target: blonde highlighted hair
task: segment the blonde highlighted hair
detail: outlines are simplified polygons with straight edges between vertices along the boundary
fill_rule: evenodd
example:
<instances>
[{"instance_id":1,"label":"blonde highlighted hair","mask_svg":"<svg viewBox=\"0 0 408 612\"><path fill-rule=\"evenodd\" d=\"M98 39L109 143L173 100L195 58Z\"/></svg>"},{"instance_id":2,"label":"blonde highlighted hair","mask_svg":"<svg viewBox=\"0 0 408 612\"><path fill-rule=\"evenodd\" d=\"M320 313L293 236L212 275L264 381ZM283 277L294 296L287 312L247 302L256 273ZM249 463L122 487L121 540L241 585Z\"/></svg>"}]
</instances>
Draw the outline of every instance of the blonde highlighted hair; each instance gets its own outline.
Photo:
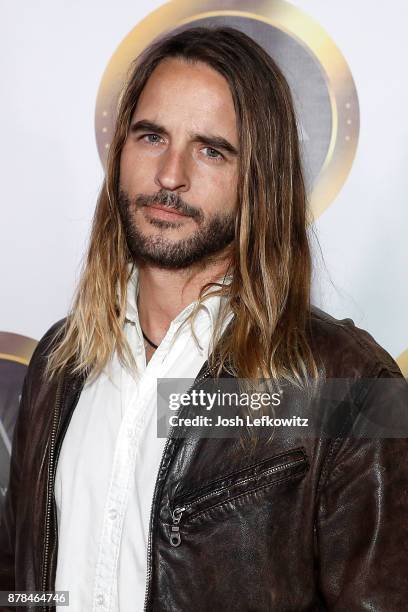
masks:
<instances>
[{"instance_id":1,"label":"blonde highlighted hair","mask_svg":"<svg viewBox=\"0 0 408 612\"><path fill-rule=\"evenodd\" d=\"M317 376L318 370L310 345L309 331L310 317L311 256L307 232L307 204L299 146L296 118L288 84L274 61L253 39L230 27L200 28L187 29L153 43L133 64L120 100L115 131L109 153L105 178L98 200L93 222L89 247L72 305L48 362L46 376L51 378L65 369L95 377L101 372L115 350L124 366L136 368L124 331L130 257L118 209L120 156L139 97L151 73L162 60L170 57L189 62L204 62L223 76L229 84L234 101L239 133L239 164L238 209L235 225L235 239L231 247L230 284L208 285L202 288L197 306L190 315L193 320L208 290L228 298L228 305L234 315L225 332L221 334L222 312L213 335L216 341L208 364L219 374L223 367L239 378L261 377L298 382Z\"/></svg>"}]
</instances>

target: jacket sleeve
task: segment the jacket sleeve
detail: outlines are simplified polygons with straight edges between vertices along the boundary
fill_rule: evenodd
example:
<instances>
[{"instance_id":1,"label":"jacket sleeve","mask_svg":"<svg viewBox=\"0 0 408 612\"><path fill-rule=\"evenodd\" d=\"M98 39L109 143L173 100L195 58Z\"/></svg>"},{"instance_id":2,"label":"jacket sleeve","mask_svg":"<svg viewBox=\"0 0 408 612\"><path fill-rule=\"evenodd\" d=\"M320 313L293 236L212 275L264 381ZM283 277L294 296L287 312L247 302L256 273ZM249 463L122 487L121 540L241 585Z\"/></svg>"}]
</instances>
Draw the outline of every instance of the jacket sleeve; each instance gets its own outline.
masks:
<instances>
[{"instance_id":1,"label":"jacket sleeve","mask_svg":"<svg viewBox=\"0 0 408 612\"><path fill-rule=\"evenodd\" d=\"M6 493L4 507L0 517L0 590L9 591L15 590L16 578L15 574L16 560L15 550L16 536L16 523L18 515L19 497L25 493L21 489L23 465L26 446L31 440L30 432L35 397L41 384L44 367L48 353L57 337L64 321L63 319L53 325L39 341L30 361L24 380L18 414L13 435L10 467L8 488Z\"/></svg>"},{"instance_id":2,"label":"jacket sleeve","mask_svg":"<svg viewBox=\"0 0 408 612\"><path fill-rule=\"evenodd\" d=\"M366 423L378 423L378 416L383 409L396 418L387 418L387 423L394 426L393 437L386 437L380 427L375 436L371 434L373 430L367 427L368 437L344 437L335 441L326 460L325 475L318 499L315 529L319 590L326 609L334 612L370 610L377 612L393 612L406 609L408 598L408 437L407 419L408 415L407 384L400 372L381 370L377 383L366 395L358 417ZM383 376L388 380L382 385Z\"/></svg>"},{"instance_id":3,"label":"jacket sleeve","mask_svg":"<svg viewBox=\"0 0 408 612\"><path fill-rule=\"evenodd\" d=\"M22 466L26 436L26 414L29 403L29 379L27 371L24 381L18 415L13 434L11 459L8 486L5 498L5 502L2 514L0 518L0 590L9 591L15 590L15 552L16 518L20 485L20 477Z\"/></svg>"}]
</instances>

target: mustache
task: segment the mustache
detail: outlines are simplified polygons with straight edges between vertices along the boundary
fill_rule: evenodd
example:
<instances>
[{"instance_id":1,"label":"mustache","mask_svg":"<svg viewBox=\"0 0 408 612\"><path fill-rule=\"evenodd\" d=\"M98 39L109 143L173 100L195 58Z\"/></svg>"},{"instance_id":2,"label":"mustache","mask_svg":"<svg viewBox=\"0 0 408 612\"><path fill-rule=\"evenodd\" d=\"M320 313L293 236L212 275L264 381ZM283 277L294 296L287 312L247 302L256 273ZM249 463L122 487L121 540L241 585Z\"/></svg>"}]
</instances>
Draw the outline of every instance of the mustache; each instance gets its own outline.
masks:
<instances>
[{"instance_id":1,"label":"mustache","mask_svg":"<svg viewBox=\"0 0 408 612\"><path fill-rule=\"evenodd\" d=\"M135 201L138 206L151 206L157 204L173 209L185 215L190 217L199 222L203 221L203 215L202 211L192 206L186 202L176 193L161 190L154 195L140 194L136 194Z\"/></svg>"}]
</instances>

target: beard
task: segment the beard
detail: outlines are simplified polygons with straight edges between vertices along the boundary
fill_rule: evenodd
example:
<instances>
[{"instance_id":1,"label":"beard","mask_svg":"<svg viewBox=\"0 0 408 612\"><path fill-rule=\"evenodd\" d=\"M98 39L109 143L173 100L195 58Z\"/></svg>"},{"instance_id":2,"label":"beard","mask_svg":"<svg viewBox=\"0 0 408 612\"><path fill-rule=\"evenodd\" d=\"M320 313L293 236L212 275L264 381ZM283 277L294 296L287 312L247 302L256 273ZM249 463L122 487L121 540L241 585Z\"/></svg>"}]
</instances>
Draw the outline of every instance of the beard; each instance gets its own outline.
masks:
<instances>
[{"instance_id":1,"label":"beard","mask_svg":"<svg viewBox=\"0 0 408 612\"><path fill-rule=\"evenodd\" d=\"M201 210L184 202L178 194L161 190L157 194L149 196L144 194L137 194L133 200L121 189L118 198L118 206L128 248L134 261L141 260L145 262L162 268L175 270L186 268L201 261L205 258L219 253L235 239L235 213L222 214L218 213L205 218ZM162 230L155 236L147 236L137 227L136 214L137 209L155 204L159 204L178 211L185 215L192 217L197 223L198 228L190 237L177 240L166 239L166 229L181 227L183 222L149 218L150 224Z\"/></svg>"}]
</instances>

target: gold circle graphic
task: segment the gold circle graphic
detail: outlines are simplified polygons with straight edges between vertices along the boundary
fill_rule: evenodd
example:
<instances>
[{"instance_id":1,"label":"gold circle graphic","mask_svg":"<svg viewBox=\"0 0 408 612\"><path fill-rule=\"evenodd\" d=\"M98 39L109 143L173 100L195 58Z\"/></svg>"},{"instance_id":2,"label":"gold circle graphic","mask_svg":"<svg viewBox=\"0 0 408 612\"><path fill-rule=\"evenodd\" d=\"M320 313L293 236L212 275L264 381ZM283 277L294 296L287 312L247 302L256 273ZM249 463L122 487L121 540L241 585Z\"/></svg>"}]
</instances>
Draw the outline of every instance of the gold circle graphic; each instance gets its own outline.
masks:
<instances>
[{"instance_id":1,"label":"gold circle graphic","mask_svg":"<svg viewBox=\"0 0 408 612\"><path fill-rule=\"evenodd\" d=\"M0 331L0 359L10 361L28 366L32 355L38 343L37 341L32 338L9 332Z\"/></svg>"},{"instance_id":2,"label":"gold circle graphic","mask_svg":"<svg viewBox=\"0 0 408 612\"><path fill-rule=\"evenodd\" d=\"M283 0L260 1L224 0L176 0L155 10L139 23L122 41L111 58L103 75L97 95L95 118L96 139L101 162L105 165L108 151L114 128L118 99L130 64L151 41L176 28L205 18L220 17L242 17L263 22L282 31L294 39L308 51L319 65L324 76L330 101L332 126L328 150L310 197L312 211L315 218L322 214L338 194L350 171L356 152L359 129L359 106L355 85L346 61L337 46L319 24L302 11Z\"/></svg>"},{"instance_id":3,"label":"gold circle graphic","mask_svg":"<svg viewBox=\"0 0 408 612\"><path fill-rule=\"evenodd\" d=\"M396 360L404 376L408 378L408 349L406 349Z\"/></svg>"}]
</instances>

